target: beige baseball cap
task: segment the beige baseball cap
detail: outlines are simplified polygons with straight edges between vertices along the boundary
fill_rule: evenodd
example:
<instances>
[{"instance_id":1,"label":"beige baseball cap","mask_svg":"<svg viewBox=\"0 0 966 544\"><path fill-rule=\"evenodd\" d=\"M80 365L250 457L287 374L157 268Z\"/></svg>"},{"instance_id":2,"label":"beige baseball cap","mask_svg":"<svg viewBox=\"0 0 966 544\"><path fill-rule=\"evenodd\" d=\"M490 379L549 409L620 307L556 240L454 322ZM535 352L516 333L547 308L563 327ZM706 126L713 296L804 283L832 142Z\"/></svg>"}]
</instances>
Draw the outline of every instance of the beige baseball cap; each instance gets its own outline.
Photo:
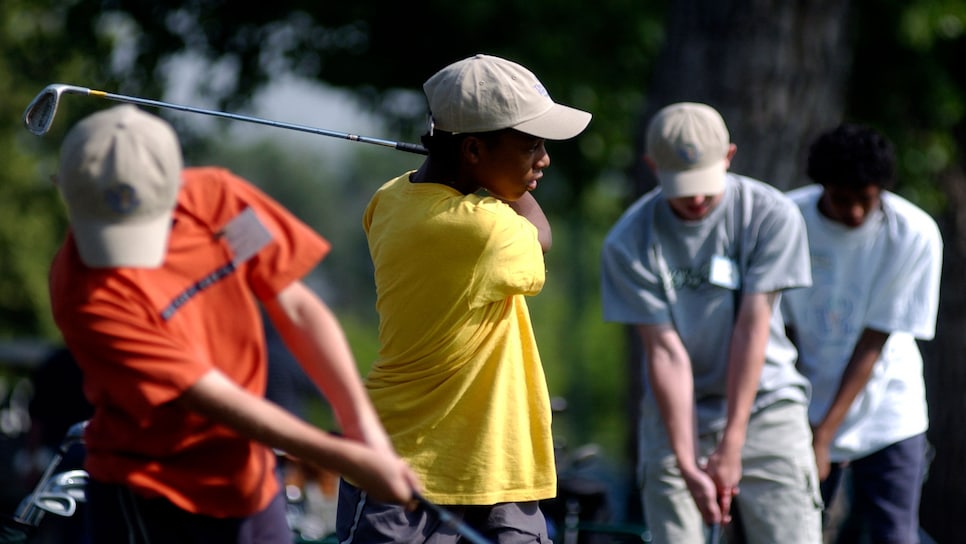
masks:
<instances>
[{"instance_id":1,"label":"beige baseball cap","mask_svg":"<svg viewBox=\"0 0 966 544\"><path fill-rule=\"evenodd\" d=\"M95 113L83 119L69 131L62 145L57 183L67 208L78 249L84 263L92 267L136 267L153 268L161 265L165 257L172 216L180 187L183 164L182 152L176 133L168 123L131 105L121 105Z\"/></svg>"},{"instance_id":2,"label":"beige baseball cap","mask_svg":"<svg viewBox=\"0 0 966 544\"><path fill-rule=\"evenodd\" d=\"M435 128L452 133L479 133L511 128L536 137L552 140L564 140L576 136L586 128L592 117L590 113L555 103L545 88L531 71L516 63L494 56L479 54L454 63L442 69L426 81L423 88L427 97Z\"/></svg>"},{"instance_id":3,"label":"beige baseball cap","mask_svg":"<svg viewBox=\"0 0 966 544\"><path fill-rule=\"evenodd\" d=\"M659 182L666 197L672 198L702 195L717 195L724 191L730 135L722 117L714 108L702 103L683 102L670 105L660 110L649 124L646 138L647 154L654 163Z\"/></svg>"}]
</instances>

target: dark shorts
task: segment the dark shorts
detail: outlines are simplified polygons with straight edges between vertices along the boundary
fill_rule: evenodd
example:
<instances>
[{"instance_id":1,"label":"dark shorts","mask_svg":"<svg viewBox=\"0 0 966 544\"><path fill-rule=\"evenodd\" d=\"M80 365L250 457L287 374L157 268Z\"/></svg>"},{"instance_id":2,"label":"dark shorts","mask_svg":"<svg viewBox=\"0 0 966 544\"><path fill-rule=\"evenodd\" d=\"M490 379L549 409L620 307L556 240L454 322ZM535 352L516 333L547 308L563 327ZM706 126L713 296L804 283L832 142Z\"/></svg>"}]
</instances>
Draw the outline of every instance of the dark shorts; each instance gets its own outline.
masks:
<instances>
[{"instance_id":1,"label":"dark shorts","mask_svg":"<svg viewBox=\"0 0 966 544\"><path fill-rule=\"evenodd\" d=\"M848 462L847 469L840 464L833 464L829 477L820 485L827 505L838 490L846 474L851 495L848 500L850 513L840 532L845 541L859 541L859 534L867 533L872 543L918 543L919 520L918 515L921 492L921 486L926 470L928 445L924 433L888 446L865 457Z\"/></svg>"},{"instance_id":2,"label":"dark shorts","mask_svg":"<svg viewBox=\"0 0 966 544\"><path fill-rule=\"evenodd\" d=\"M86 490L91 541L96 543L143 544L292 544L293 535L286 522L284 497L280 494L262 511L244 518L217 518L186 512L165 499L159 498L145 498L133 493L129 487L90 481Z\"/></svg>"},{"instance_id":3,"label":"dark shorts","mask_svg":"<svg viewBox=\"0 0 966 544\"><path fill-rule=\"evenodd\" d=\"M366 493L342 480L339 489L337 523L337 537L340 544L418 543L425 544L454 544L458 542L465 542L455 530L446 525L432 512L422 507L409 512L398 506L375 502L367 498ZM500 503L490 506L467 506L449 505L444 507L494 544L550 544L546 522L537 502Z\"/></svg>"}]
</instances>

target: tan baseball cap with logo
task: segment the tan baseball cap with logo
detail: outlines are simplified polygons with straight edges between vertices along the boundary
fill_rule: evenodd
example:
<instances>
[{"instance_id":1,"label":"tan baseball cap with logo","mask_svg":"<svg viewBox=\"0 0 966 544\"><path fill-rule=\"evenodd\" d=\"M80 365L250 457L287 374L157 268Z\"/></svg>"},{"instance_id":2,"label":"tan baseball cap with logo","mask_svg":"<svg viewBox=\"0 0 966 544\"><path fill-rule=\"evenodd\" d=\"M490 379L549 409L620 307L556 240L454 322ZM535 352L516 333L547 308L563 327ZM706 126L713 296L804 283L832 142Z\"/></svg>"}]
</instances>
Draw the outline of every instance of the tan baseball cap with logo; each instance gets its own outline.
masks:
<instances>
[{"instance_id":1,"label":"tan baseball cap with logo","mask_svg":"<svg viewBox=\"0 0 966 544\"><path fill-rule=\"evenodd\" d=\"M66 204L78 250L84 263L92 267L158 267L164 262L172 215L180 188L183 163L181 147L175 131L168 123L131 105L121 105L95 113L83 119L69 131L62 145L57 183Z\"/></svg>"},{"instance_id":2,"label":"tan baseball cap with logo","mask_svg":"<svg viewBox=\"0 0 966 544\"><path fill-rule=\"evenodd\" d=\"M730 145L730 136L722 116L712 107L702 103L682 102L667 106L659 111L649 124L646 137L646 154L653 162L663 192L667 198L674 198L701 195L716 195L724 192L726 171L728 166L727 157Z\"/></svg>"},{"instance_id":3,"label":"tan baseball cap with logo","mask_svg":"<svg viewBox=\"0 0 966 544\"><path fill-rule=\"evenodd\" d=\"M435 129L455 133L481 133L511 128L530 135L550 140L564 140L576 136L586 128L592 117L590 113L555 103L545 88L532 72L517 63L494 56L479 54L454 63L442 69L426 81L423 88L427 98Z\"/></svg>"}]
</instances>

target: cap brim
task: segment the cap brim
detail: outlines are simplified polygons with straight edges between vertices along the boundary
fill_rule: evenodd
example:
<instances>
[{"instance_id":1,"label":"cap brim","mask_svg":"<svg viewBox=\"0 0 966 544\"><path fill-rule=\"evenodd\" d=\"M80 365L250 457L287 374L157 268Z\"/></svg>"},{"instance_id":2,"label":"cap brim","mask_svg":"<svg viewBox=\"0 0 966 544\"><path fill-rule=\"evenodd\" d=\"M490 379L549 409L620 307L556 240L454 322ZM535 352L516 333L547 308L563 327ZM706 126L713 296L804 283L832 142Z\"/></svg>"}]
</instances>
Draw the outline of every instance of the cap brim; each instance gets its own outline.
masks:
<instances>
[{"instance_id":1,"label":"cap brim","mask_svg":"<svg viewBox=\"0 0 966 544\"><path fill-rule=\"evenodd\" d=\"M726 162L723 160L706 167L681 171L657 170L656 174L659 180L664 195L668 198L690 197L700 195L716 195L724 192L726 171L727 167Z\"/></svg>"},{"instance_id":2,"label":"cap brim","mask_svg":"<svg viewBox=\"0 0 966 544\"><path fill-rule=\"evenodd\" d=\"M592 117L591 113L554 103L551 108L538 117L519 123L511 128L530 135L550 140L564 140L572 138L579 134L587 127Z\"/></svg>"},{"instance_id":3,"label":"cap brim","mask_svg":"<svg viewBox=\"0 0 966 544\"><path fill-rule=\"evenodd\" d=\"M109 223L73 218L71 222L75 240L82 260L86 265L95 268L122 267L156 268L162 265L166 254L172 214L168 213L146 221L135 223Z\"/></svg>"}]
</instances>

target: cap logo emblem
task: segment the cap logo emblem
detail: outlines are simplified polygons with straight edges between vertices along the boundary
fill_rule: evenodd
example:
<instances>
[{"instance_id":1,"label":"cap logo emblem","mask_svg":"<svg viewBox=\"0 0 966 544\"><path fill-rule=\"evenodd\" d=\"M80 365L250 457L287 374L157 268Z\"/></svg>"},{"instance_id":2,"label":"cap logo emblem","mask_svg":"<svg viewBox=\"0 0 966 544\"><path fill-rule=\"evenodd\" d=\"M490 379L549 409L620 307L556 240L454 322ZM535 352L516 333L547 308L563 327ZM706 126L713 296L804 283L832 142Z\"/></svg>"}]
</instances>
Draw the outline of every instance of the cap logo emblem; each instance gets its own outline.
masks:
<instances>
[{"instance_id":1,"label":"cap logo emblem","mask_svg":"<svg viewBox=\"0 0 966 544\"><path fill-rule=\"evenodd\" d=\"M694 144L689 143L678 146L676 149L676 153L682 161L688 164L695 164L700 160L701 154L700 150Z\"/></svg>"},{"instance_id":2,"label":"cap logo emblem","mask_svg":"<svg viewBox=\"0 0 966 544\"><path fill-rule=\"evenodd\" d=\"M533 86L539 95L545 97L549 97L549 94L543 85L539 83L538 83Z\"/></svg>"},{"instance_id":3,"label":"cap logo emblem","mask_svg":"<svg viewBox=\"0 0 966 544\"><path fill-rule=\"evenodd\" d=\"M132 213L141 205L141 201L133 187L127 184L117 184L104 191L103 195L106 203L113 212L120 215L126 215Z\"/></svg>"}]
</instances>

